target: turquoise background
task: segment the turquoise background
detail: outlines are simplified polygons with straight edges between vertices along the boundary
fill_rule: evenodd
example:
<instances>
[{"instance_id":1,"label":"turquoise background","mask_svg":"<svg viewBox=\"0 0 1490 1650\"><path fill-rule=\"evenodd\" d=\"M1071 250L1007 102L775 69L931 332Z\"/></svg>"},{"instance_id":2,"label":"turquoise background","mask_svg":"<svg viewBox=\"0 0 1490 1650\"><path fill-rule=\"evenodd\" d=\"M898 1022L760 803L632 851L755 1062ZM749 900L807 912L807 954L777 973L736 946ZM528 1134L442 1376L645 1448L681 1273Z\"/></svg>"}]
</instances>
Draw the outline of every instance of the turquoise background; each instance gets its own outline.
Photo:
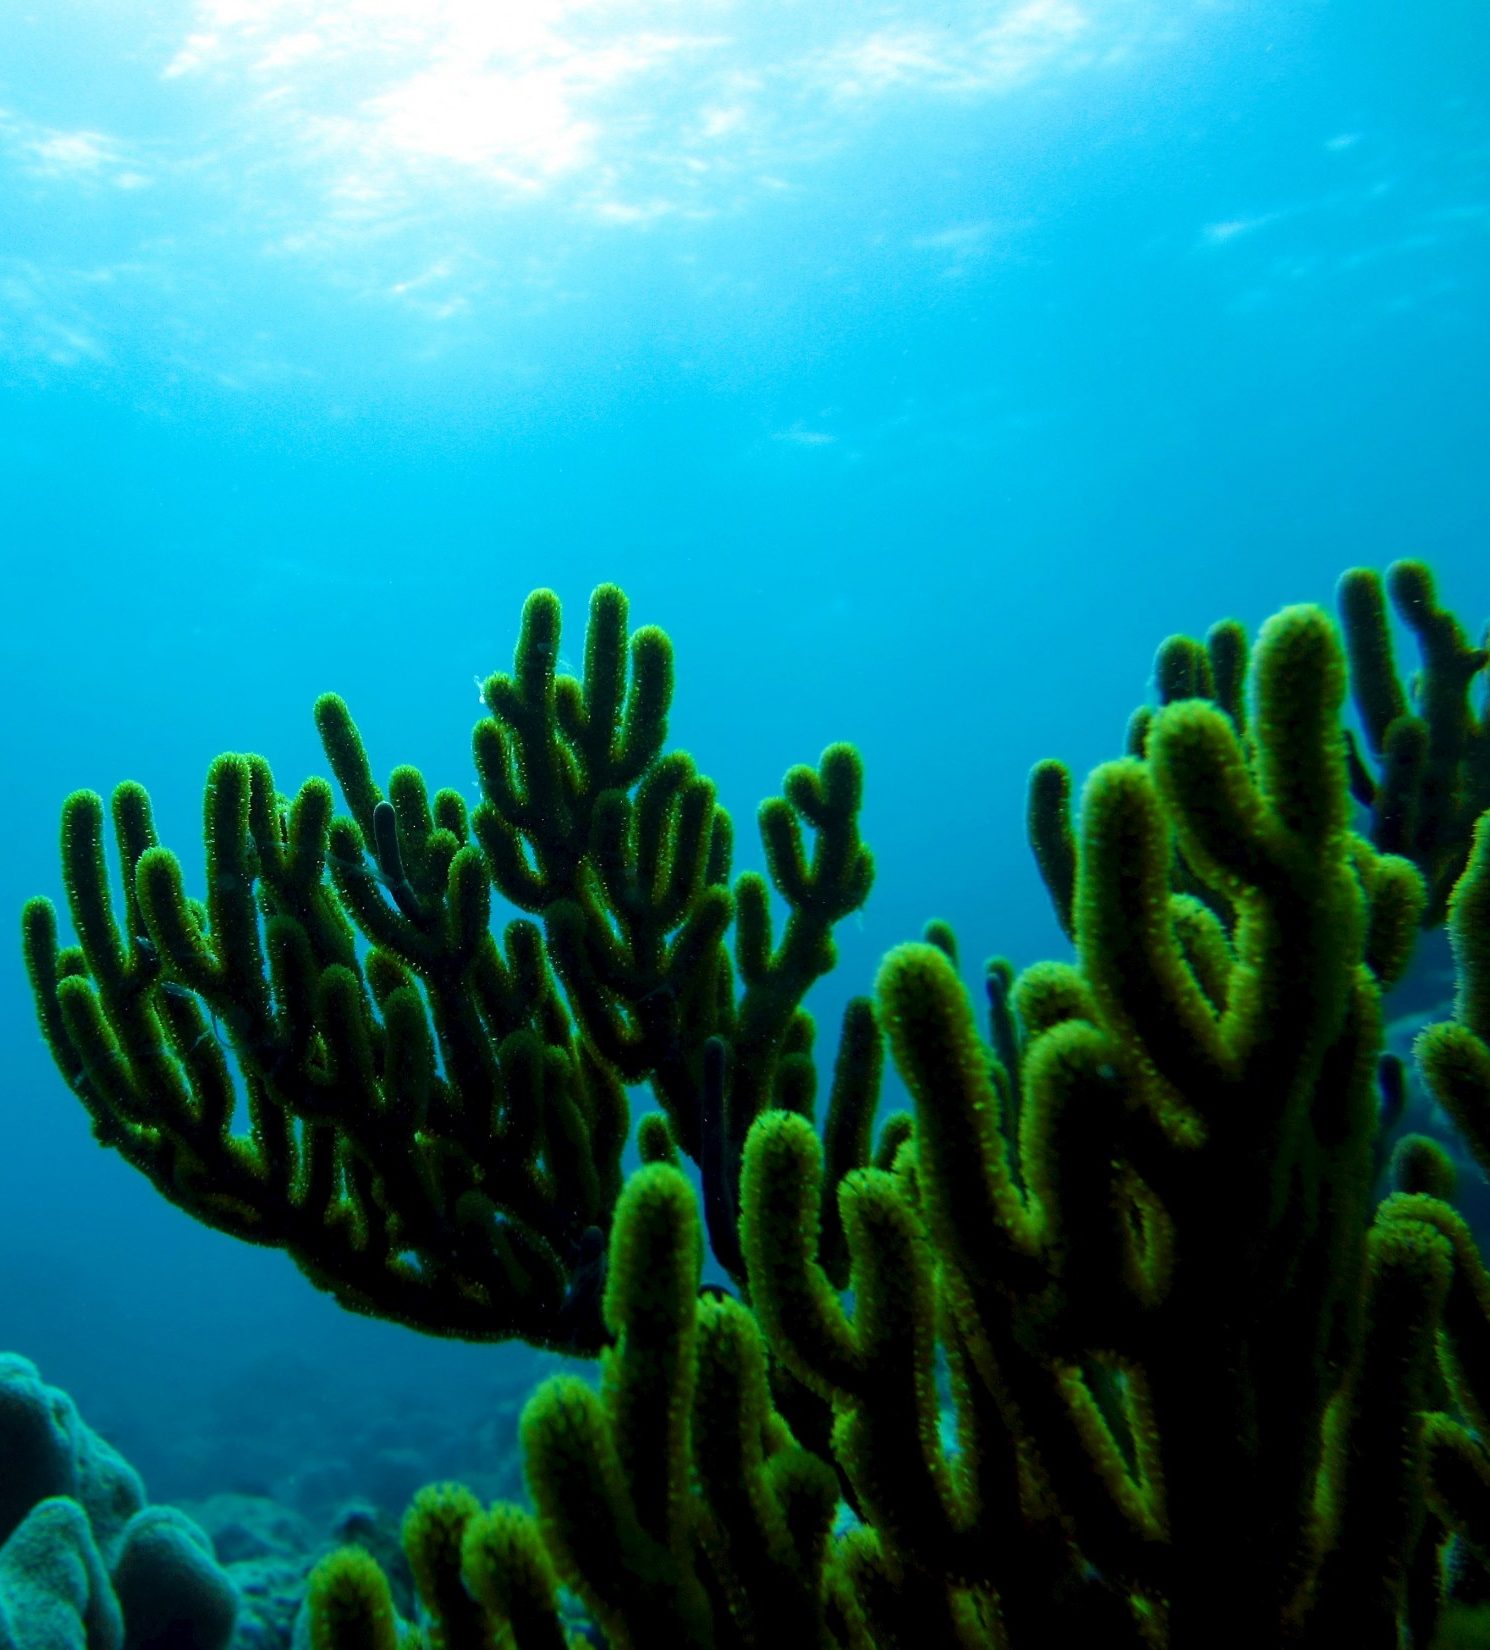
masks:
<instances>
[{"instance_id":1,"label":"turquoise background","mask_svg":"<svg viewBox=\"0 0 1490 1650\"><path fill-rule=\"evenodd\" d=\"M508 662L525 593L547 584L565 600L571 660L591 586L612 579L677 643L676 738L717 781L755 864L750 817L789 765L847 738L864 750L878 883L816 1005L825 1017L930 916L955 920L970 964L997 950L1023 963L1062 951L1023 837L1023 781L1036 758L1059 754L1081 771L1117 751L1163 636L1330 595L1341 568L1425 555L1468 620L1489 612L1490 15L1480 3L1106 3L478 5L268 0L18 3L0 8L0 770L5 788L0 908L58 888L55 817L68 789L143 780L166 838L198 872L201 776L220 749L263 751L286 787L323 768L309 708L330 687L350 700L380 771L406 760L469 792L476 677ZM0 949L0 1341L35 1358L167 1493L179 1469L162 1444L213 1395L318 1405L328 1439L347 1408L424 1397L473 1418L548 1359L439 1344L343 1314L280 1257L199 1229L97 1145L37 1039L15 945Z\"/></svg>"}]
</instances>

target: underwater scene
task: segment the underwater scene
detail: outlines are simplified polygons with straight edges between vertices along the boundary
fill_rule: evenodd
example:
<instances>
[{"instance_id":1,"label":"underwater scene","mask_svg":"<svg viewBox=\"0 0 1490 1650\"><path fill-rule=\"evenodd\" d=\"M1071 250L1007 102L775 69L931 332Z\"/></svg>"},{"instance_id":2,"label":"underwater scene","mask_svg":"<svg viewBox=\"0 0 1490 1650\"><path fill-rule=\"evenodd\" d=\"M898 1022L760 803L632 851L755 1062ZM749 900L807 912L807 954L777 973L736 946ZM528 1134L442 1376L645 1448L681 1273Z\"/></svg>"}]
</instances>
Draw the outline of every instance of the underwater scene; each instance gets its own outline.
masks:
<instances>
[{"instance_id":1,"label":"underwater scene","mask_svg":"<svg viewBox=\"0 0 1490 1650\"><path fill-rule=\"evenodd\" d=\"M0 1650L1045 1650L1442 1650L1490 1644L1490 11L1475 0L864 0L854 7L789 0L11 0L0 9L0 758L4 781L0 1005Z\"/></svg>"}]
</instances>

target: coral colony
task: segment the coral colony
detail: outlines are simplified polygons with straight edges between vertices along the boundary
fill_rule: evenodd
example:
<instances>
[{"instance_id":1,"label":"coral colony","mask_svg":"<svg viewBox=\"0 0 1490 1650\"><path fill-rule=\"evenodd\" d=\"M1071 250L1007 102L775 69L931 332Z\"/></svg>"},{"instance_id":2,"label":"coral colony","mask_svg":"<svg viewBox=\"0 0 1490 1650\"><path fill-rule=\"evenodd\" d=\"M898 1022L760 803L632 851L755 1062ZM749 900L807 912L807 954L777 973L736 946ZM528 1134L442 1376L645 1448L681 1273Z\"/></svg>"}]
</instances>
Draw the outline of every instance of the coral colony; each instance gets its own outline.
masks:
<instances>
[{"instance_id":1,"label":"coral colony","mask_svg":"<svg viewBox=\"0 0 1490 1650\"><path fill-rule=\"evenodd\" d=\"M1030 836L1075 960L986 968L983 1024L960 980L953 929L941 922L886 957L873 995L848 1004L821 1108L806 992L834 966L833 928L865 902L874 868L857 830L862 765L848 745L792 771L758 816L769 876L731 875L732 823L689 756L665 750L673 655L661 630L631 631L620 591L595 591L580 674L559 669L559 602L545 591L528 600L512 672L487 678L474 743L478 805L402 766L379 786L347 705L327 695L315 712L332 774L284 797L261 757L222 755L206 783L207 888L194 899L138 784L64 803L62 862L74 943L60 947L51 903L27 905L24 944L44 1036L98 1134L195 1219L286 1253L345 1306L440 1336L528 1342L600 1359L601 1379L551 1378L530 1399L520 1427L534 1512L440 1484L418 1495L403 1527L424 1643L447 1650L557 1650L582 1644L822 1650L1041 1650L1050 1644L1225 1650L1469 1643L1490 1588L1490 1285L1441 1143L1406 1135L1384 1163L1382 1119L1400 1112L1401 1065L1382 1052L1382 1002L1426 928L1448 923L1459 976L1454 1015L1419 1038L1421 1072L1480 1164L1490 1166L1490 767L1490 730L1472 698L1487 666L1415 562L1342 580L1339 624L1313 606L1283 610L1250 643L1234 623L1160 650L1159 705L1132 718L1126 755L1089 776L1075 817L1070 774L1045 762L1031 776ZM308 1589L315 1650L393 1650L405 1632L373 1558L351 1546L322 1561ZM1387 604L1416 636L1423 666L1409 691L1393 663ZM886 1047L915 1109L875 1119ZM105 866L106 812L125 875L116 895ZM628 1089L656 1102L631 1129ZM519 914L495 932L493 895Z\"/></svg>"}]
</instances>

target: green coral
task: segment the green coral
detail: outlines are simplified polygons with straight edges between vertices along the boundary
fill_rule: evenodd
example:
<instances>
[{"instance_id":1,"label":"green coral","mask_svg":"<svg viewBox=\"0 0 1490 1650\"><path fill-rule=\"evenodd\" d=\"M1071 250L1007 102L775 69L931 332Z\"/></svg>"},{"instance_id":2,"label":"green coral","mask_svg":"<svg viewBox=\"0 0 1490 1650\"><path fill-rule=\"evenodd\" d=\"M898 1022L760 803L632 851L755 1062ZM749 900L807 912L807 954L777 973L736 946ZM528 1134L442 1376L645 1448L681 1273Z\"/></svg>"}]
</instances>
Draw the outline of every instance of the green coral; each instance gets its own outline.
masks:
<instances>
[{"instance_id":1,"label":"green coral","mask_svg":"<svg viewBox=\"0 0 1490 1650\"><path fill-rule=\"evenodd\" d=\"M58 1066L91 1113L95 1132L197 1219L250 1241L277 1246L346 1306L442 1335L595 1350L603 1339L599 1284L628 1132L627 1085L648 1083L662 1110L649 1135L703 1162L721 1211L732 1212L742 1140L758 1112L780 1104L810 1114L814 1097L806 991L833 963L832 927L868 896L873 864L857 833L862 771L851 747L831 746L817 768L795 767L759 817L771 880L788 908L783 930L773 933L767 879L750 872L730 883L731 822L687 754L664 751L672 684L672 647L654 626L628 633L625 597L604 585L592 596L582 676L560 673L558 599L540 590L526 603L513 671L488 678L473 747L483 798L474 809L404 765L380 788L346 703L328 694L316 704L317 728L349 812L338 816L331 785L314 777L287 799L261 756L223 755L212 764L205 793L206 899L189 898L179 858L160 844L145 789L125 783L111 800L123 899L110 893L103 800L83 790L64 803L61 857L76 945L60 946L51 902L31 900L23 917L25 952L42 1028ZM725 1266L735 1260L732 1213L718 1221ZM494 896L522 912L493 933Z\"/></svg>"},{"instance_id":2,"label":"green coral","mask_svg":"<svg viewBox=\"0 0 1490 1650\"><path fill-rule=\"evenodd\" d=\"M1307 608L1274 619L1256 644L1252 756L1222 709L1194 698L1163 709L1146 732L1146 754L1101 768L1085 790L1074 895L1078 966L1031 971L1013 990L1026 1035L1018 1083L994 1065L946 954L926 944L893 952L880 976L881 1017L916 1110L916 1141L891 1174L860 1173L839 1193L855 1265L852 1317L812 1263L818 1168L811 1134L787 1119L763 1118L747 1145L746 1233L755 1303L771 1341L798 1376L832 1396L838 1458L875 1533L875 1586L889 1643L910 1638L918 1620L998 1619L1010 1645L1099 1632L1107 1643L1282 1642L1344 1606L1327 1561L1336 1550L1317 1517L1325 1425L1355 1364L1366 1279L1394 1276L1414 1226L1373 1259L1367 1247L1379 990L1407 961L1400 944L1367 963L1377 907L1414 908L1418 878L1408 864L1378 858L1348 831L1343 750L1335 730L1345 673L1329 622ZM1391 1503L1390 1455L1351 1499L1365 1541L1378 1535ZM937 1341L949 1365L959 1450L950 1456L938 1441L932 1374ZM1172 887L1175 838L1187 865L1225 897L1232 924ZM1228 1598L1228 1627L1215 1627L1216 1598Z\"/></svg>"},{"instance_id":3,"label":"green coral","mask_svg":"<svg viewBox=\"0 0 1490 1650\"><path fill-rule=\"evenodd\" d=\"M310 1650L399 1650L398 1624L388 1583L378 1563L360 1547L344 1547L322 1559L311 1574L307 1587Z\"/></svg>"},{"instance_id":4,"label":"green coral","mask_svg":"<svg viewBox=\"0 0 1490 1650\"><path fill-rule=\"evenodd\" d=\"M1490 710L1485 677L1490 651L1471 645L1457 619L1439 605L1431 571L1419 560L1393 562L1383 579L1371 569L1353 569L1342 576L1337 593L1358 715L1375 773L1350 738L1352 792L1370 811L1372 840L1384 851L1406 855L1420 868L1428 888L1424 923L1440 923L1463 869L1475 822L1490 805ZM1387 598L1417 644L1422 666L1407 685L1401 681L1394 660L1386 609Z\"/></svg>"},{"instance_id":5,"label":"green coral","mask_svg":"<svg viewBox=\"0 0 1490 1650\"><path fill-rule=\"evenodd\" d=\"M529 1401L520 1426L537 1516L505 1503L484 1511L458 1486L432 1486L417 1497L403 1530L433 1648L451 1650L560 1650L566 1641L560 1586L571 1588L614 1650L665 1644L683 1647L831 1644L821 1584L839 1486L829 1465L797 1444L771 1403L766 1348L752 1315L736 1299L699 1296L702 1243L695 1196L686 1179L669 1164L651 1164L630 1178L618 1207L604 1310L614 1344L602 1354L599 1390L573 1375L552 1379ZM325 1650L364 1650L354 1634L335 1639Z\"/></svg>"},{"instance_id":6,"label":"green coral","mask_svg":"<svg viewBox=\"0 0 1490 1650\"><path fill-rule=\"evenodd\" d=\"M1451 1541L1484 1564L1490 1464L1481 1446L1490 1373L1490 1285L1465 1226L1440 1196L1451 1189L1442 1154L1425 1141L1402 1146L1404 1191L1372 1211L1381 994L1405 969L1426 893L1418 870L1354 833L1339 716L1347 681L1337 632L1317 609L1290 609L1265 627L1251 654L1251 703L1220 703L1210 684L1145 720L1132 755L1093 774L1069 846L1075 964L989 965L986 1040L955 972L956 942L944 923L885 960L877 1012L916 1108L913 1129L886 1127L874 1153L864 1119L841 1173L806 1119L777 1109L758 1117L745 1145L741 1228L752 1310L695 1296L693 1204L666 1163L650 1168L617 1219L607 1309L617 1333L599 1395L570 1380L540 1390L524 1423L540 1538L614 1644L1023 1647L1070 1640L1119 1646L1396 1644L1467 1631L1473 1614L1445 1597L1438 1563ZM1490 1115L1480 909L1490 887L1478 850L1453 911L1464 989L1458 1026L1430 1034L1423 1054L1447 1104ZM829 1453L818 1461L772 1400L772 1364L831 1408ZM831 1482L811 1475L830 1459L853 1515L846 1531L823 1540ZM759 1620L760 1601L796 1590L790 1619ZM799 1513L768 1493L808 1470ZM498 1633L507 1618L489 1593L479 1594ZM744 1441L744 1453L715 1456L721 1435Z\"/></svg>"},{"instance_id":7,"label":"green coral","mask_svg":"<svg viewBox=\"0 0 1490 1650\"><path fill-rule=\"evenodd\" d=\"M1439 926L1464 866L1475 824L1490 803L1490 649L1472 645L1458 619L1439 604L1431 570L1420 561L1404 559L1390 565L1384 576L1369 568L1353 568L1341 576L1336 592L1353 704L1360 732L1343 727L1351 797L1365 810L1366 832L1378 851L1410 859L1423 876L1428 891L1420 912L1424 927ZM1154 676L1159 707L1193 697L1211 702L1227 715L1240 737L1247 734L1247 709L1242 688L1248 663L1249 645L1240 624L1224 620L1200 640L1180 634L1167 638L1156 653ZM1070 775L1059 762L1046 761L1032 770L1028 803L1029 832L1040 870L1067 936L1073 933L1074 842L1070 814ZM1415 638L1421 667L1404 681L1396 665L1388 607ZM1142 706L1128 722L1127 749L1140 757L1155 711Z\"/></svg>"},{"instance_id":8,"label":"green coral","mask_svg":"<svg viewBox=\"0 0 1490 1650\"><path fill-rule=\"evenodd\" d=\"M708 786L651 733L664 672L643 640L625 687L614 595L598 599L584 681L556 676L557 614L530 607L513 677L494 679L476 746L485 799L471 817L399 769L384 801L339 702L322 701L322 730L352 818L334 824L325 786L282 808L228 763L209 799L209 896L193 908L133 789L115 803L127 884L122 927L106 896L100 808L71 802L64 851L80 949L57 953L43 905L28 910L29 948L44 1028L100 1130L197 1215L249 1234L330 1177L320 1241L399 1262L428 1205L460 1213L464 1242L419 1262L430 1317L505 1303L504 1328L544 1340L585 1272L601 1377L546 1382L522 1418L533 1513L440 1485L420 1495L404 1528L428 1642L445 1650L559 1650L584 1642L748 1650L1021 1650L1067 1640L1141 1650L1463 1643L1490 1558L1490 1279L1452 1195L1450 1161L1419 1136L1398 1144L1395 1194L1376 1205L1378 1111L1402 1073L1380 1059L1382 995L1404 975L1420 925L1446 907L1461 981L1455 1018L1420 1041L1426 1078L1490 1170L1490 828L1475 833L1477 733L1457 710L1479 665L1418 575L1393 570L1391 589L1416 592L1430 680L1417 700L1433 761L1399 764L1402 717L1363 574L1345 584L1345 637L1320 609L1288 608L1249 643L1232 623L1160 650L1160 707L1133 718L1126 756L1091 775L1076 815L1067 771L1044 763L1031 783L1030 831L1075 960L984 970L985 1026L962 988L949 924L895 950L845 1021L821 1132L804 992L831 964L831 927L867 893L856 759L837 747L762 811L769 871L791 914L773 939L761 879L726 884L727 832ZM366 1568L333 1558L311 1593L318 1650L379 1650L384 1606ZM194 1064L222 1056L206 1014L217 1013L246 1081L254 1135L241 1142ZM644 1167L622 1186L611 1155L626 1131L596 1099L645 1079L660 1103L637 1131ZM482 1125L555 1201L492 1219L503 1165L480 1157ZM873 1129L883 1034L915 1109ZM700 1290L704 1232L684 1159L700 1166L708 1238L742 1294ZM493 887L537 918L496 947L481 904ZM1348 691L1385 771L1378 784L1340 730ZM522 1102L467 1114L488 1060ZM1388 795L1414 798L1413 829L1387 838ZM523 1246L533 1231L558 1259L549 1285ZM343 1086L294 1090L282 1063ZM413 1148L412 1165L381 1164L387 1138ZM498 1037L493 1000L523 1009Z\"/></svg>"}]
</instances>

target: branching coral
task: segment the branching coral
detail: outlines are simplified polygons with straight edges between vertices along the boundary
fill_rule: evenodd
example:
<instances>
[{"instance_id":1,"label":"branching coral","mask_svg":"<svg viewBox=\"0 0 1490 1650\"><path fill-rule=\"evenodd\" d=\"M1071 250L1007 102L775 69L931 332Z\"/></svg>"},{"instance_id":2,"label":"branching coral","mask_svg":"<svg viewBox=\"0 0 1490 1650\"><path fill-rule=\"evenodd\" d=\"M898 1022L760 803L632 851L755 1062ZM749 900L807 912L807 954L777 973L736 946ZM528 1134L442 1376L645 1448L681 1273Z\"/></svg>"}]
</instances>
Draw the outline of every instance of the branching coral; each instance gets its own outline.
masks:
<instances>
[{"instance_id":1,"label":"branching coral","mask_svg":"<svg viewBox=\"0 0 1490 1650\"><path fill-rule=\"evenodd\" d=\"M1450 894L1463 871L1475 822L1490 805L1490 649L1471 644L1457 618L1439 605L1431 569L1417 560L1399 560L1382 575L1369 568L1353 568L1340 577L1336 593L1354 706L1370 761L1351 727L1343 728L1351 794L1365 811L1367 833L1377 850L1411 859L1428 888L1421 919L1426 928L1442 923ZM1233 620L1215 625L1203 641L1179 634L1166 639L1155 658L1154 677L1158 705L1202 697L1224 711L1241 737L1247 734L1244 682L1248 657L1246 635ZM1069 775L1059 762L1043 762L1031 774L1028 824L1038 863L1067 935L1072 933L1071 897L1073 876ZM1387 600L1413 635L1421 658L1420 668L1404 683L1395 664ZM1141 755L1154 711L1144 706L1129 720L1128 752Z\"/></svg>"},{"instance_id":2,"label":"branching coral","mask_svg":"<svg viewBox=\"0 0 1490 1650\"><path fill-rule=\"evenodd\" d=\"M1315 610L1292 610L1267 626L1256 648L1252 759L1224 710L1192 698L1161 711L1147 732L1146 754L1098 770L1084 795L1073 901L1079 965L1028 970L1013 994L1025 1038L1019 1087L991 1062L947 957L928 945L893 953L880 979L882 1017L916 1109L916 1143L891 1176L855 1175L842 1193L859 1309L850 1319L811 1264L816 1168L810 1135L791 1119L763 1118L747 1148L746 1242L754 1300L770 1340L798 1375L834 1397L838 1454L874 1532L872 1579L895 1643L946 1594L945 1614L997 1615L1010 1644L1036 1642L1060 1620L1114 1642L1281 1644L1339 1606L1317 1588L1335 1537L1319 1519L1327 1416L1344 1413L1362 1338L1379 989L1405 965L1421 895L1415 872L1350 836L1338 715L1345 675L1330 624ZM949 1364L960 1450L950 1457L936 1441L932 1358L939 1334ZM1383 1457L1351 1501L1371 1537L1390 1502L1399 1453ZM1225 897L1233 923L1172 885L1175 837L1188 868ZM1381 1250L1380 1271L1394 1265L1407 1238Z\"/></svg>"},{"instance_id":3,"label":"branching coral","mask_svg":"<svg viewBox=\"0 0 1490 1650\"><path fill-rule=\"evenodd\" d=\"M90 1111L96 1133L197 1219L251 1241L279 1246L345 1305L434 1333L594 1350L603 1338L598 1307L602 1262L628 1134L627 1085L648 1082L663 1108L648 1130L654 1150L703 1154L706 1047L719 1049L706 1170L727 1210L748 1124L770 1105L812 1113L811 1023L801 1000L833 960L832 926L867 897L873 865L856 832L862 774L850 747L830 747L818 768L796 767L760 815L769 871L789 914L773 937L766 879L747 873L730 886L730 822L687 754L664 752L672 678L671 644L655 627L629 636L623 595L607 585L592 598L582 677L558 672L559 603L545 591L528 600L512 673L491 676L473 746L484 798L470 815L456 790L430 791L416 768L396 768L384 796L346 704L329 694L316 705L317 727L350 813L336 816L331 785L316 777L285 799L261 756L222 755L211 767L205 796L206 900L189 899L179 859L159 842L145 789L125 783L112 799L124 898L111 897L102 799L77 791L63 806L62 862L77 945L59 948L55 912L44 898L26 906L24 943L41 1023L57 1064ZM524 913L492 933L494 892ZM733 920L739 987L725 942Z\"/></svg>"},{"instance_id":4,"label":"branching coral","mask_svg":"<svg viewBox=\"0 0 1490 1650\"><path fill-rule=\"evenodd\" d=\"M1423 874L1428 890L1424 923L1442 922L1451 893L1463 870L1475 822L1490 804L1490 714L1487 710L1485 673L1490 652L1471 645L1457 619L1439 605L1431 572L1422 562L1404 559L1389 566L1384 580L1371 569L1353 569L1342 576L1337 592L1357 713L1377 771L1374 775L1350 737L1351 790L1370 811L1372 838L1378 848L1410 857ZM1421 669L1404 686L1394 663L1384 595L1413 635L1421 658Z\"/></svg>"},{"instance_id":5,"label":"branching coral","mask_svg":"<svg viewBox=\"0 0 1490 1650\"><path fill-rule=\"evenodd\" d=\"M1076 963L991 971L992 1043L980 1036L943 928L890 954L879 977L879 1012L916 1115L877 1165L826 1178L819 1137L801 1116L769 1111L750 1130L742 1186L742 1232L752 1310L700 1301L672 1268L697 1251L681 1186L648 1181L622 1209L608 1307L618 1331L599 1394L571 1381L541 1389L524 1423L538 1524L512 1509L469 1515L466 1582L496 1643L558 1643L556 1613L525 1635L475 1556L486 1518L550 1556L615 1644L991 1647L1012 1650L1064 1641L1160 1647L1428 1643L1444 1617L1439 1561L1450 1535L1483 1563L1490 1469L1479 1441L1490 1380L1490 1290L1462 1220L1424 1190L1371 1206L1381 993L1407 965L1425 895L1419 872L1351 831L1346 750L1338 732L1346 665L1334 626L1317 609L1291 609L1268 624L1252 652L1252 700L1225 708L1212 693L1171 701L1143 728L1141 751L1092 775L1069 847ZM796 1515L768 1493L811 1461L759 1377L762 1350L832 1407L831 1458L853 1515L847 1531L825 1543L822 1503L806 1478ZM1490 1097L1490 1055L1457 1032L1439 1034L1444 1060L1480 1110ZM850 1290L824 1264L824 1210L834 1189ZM1476 935L1484 877L1463 884L1455 920ZM745 1450L721 1476L713 1453L722 1423ZM759 1600L796 1588L790 1620L761 1619ZM625 1275L648 1277L644 1309L622 1306ZM778 1568L782 1551L816 1567L816 1581ZM730 1383L717 1389L718 1345L729 1345ZM708 1389L729 1394L717 1416L700 1399Z\"/></svg>"},{"instance_id":6,"label":"branching coral","mask_svg":"<svg viewBox=\"0 0 1490 1650\"><path fill-rule=\"evenodd\" d=\"M614 1650L668 1643L713 1650L1025 1650L1066 1639L1139 1650L1429 1646L1458 1607L1462 1577L1490 1565L1490 1281L1431 1144L1401 1148L1398 1193L1375 1205L1382 1000L1443 897L1461 974L1457 1018L1422 1041L1426 1076L1490 1168L1490 833L1469 844L1477 736L1462 720L1452 760L1407 764L1364 574L1345 584L1346 640L1318 608L1286 609L1249 645L1235 624L1161 650L1161 706L1133 720L1128 755L1091 775L1075 818L1066 771L1042 764L1031 787L1031 835L1076 960L987 970L989 1030L980 1031L944 924L885 959L875 1001L850 1008L821 1138L803 993L831 962L831 926L866 893L869 862L857 839L858 762L841 747L792 776L761 819L771 873L792 914L773 943L760 879L725 887L727 832L708 786L654 734L664 675L650 640L634 642L628 693L615 595L598 597L583 682L555 675L556 615L530 605L514 676L490 682L476 753L485 799L472 817L400 769L382 798L340 702L322 701L322 733L353 817L333 823L324 785L281 807L262 764L225 758L208 797L209 900L192 907L134 789L115 801L127 878L123 926L109 910L97 799L70 802L64 852L80 949L56 953L48 908L28 909L29 952L46 1032L101 1131L199 1216L287 1248L352 1302L419 1323L400 1286L441 1333L481 1324L554 1344L585 1272L600 1388L569 1375L540 1387L522 1421L535 1514L441 1486L420 1496L404 1530L432 1644L444 1650L560 1650L598 1632ZM317 1650L387 1650L390 1612L374 1569L341 1554L311 1589ZM1478 665L1443 615L1419 631L1444 675L1419 696L1427 726L1451 726ZM638 1131L645 1166L620 1188L621 1085L644 1079L662 1106ZM702 1231L683 1156L700 1163L709 1234L743 1298L699 1290ZM1341 728L1348 669L1384 779L1369 796ZM915 1111L873 1129L881 1026ZM224 1023L257 1134L238 1141L208 1010ZM1418 823L1384 853L1385 796L1412 793ZM488 936L489 886L540 919ZM594 1235L610 1226L602 1290ZM734 912L738 979L722 947ZM565 1619L567 1588L590 1624Z\"/></svg>"}]
</instances>

